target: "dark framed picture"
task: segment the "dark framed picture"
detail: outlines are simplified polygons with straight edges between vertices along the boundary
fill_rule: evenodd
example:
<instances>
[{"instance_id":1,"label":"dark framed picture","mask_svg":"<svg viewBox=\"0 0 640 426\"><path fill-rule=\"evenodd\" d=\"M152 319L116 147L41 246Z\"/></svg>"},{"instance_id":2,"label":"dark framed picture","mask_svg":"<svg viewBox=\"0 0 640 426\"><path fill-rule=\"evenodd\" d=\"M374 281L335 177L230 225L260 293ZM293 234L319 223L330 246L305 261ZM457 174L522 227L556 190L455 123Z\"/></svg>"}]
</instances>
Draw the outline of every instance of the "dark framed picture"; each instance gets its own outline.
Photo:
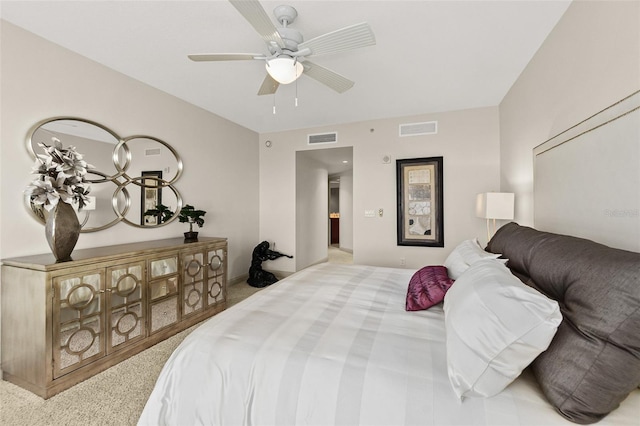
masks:
<instances>
[{"instance_id":1,"label":"dark framed picture","mask_svg":"<svg viewBox=\"0 0 640 426\"><path fill-rule=\"evenodd\" d=\"M426 158L406 159L396 160L397 190L397 245L408 246L419 246L444 247L443 206L443 157L430 157Z\"/></svg>"},{"instance_id":2,"label":"dark framed picture","mask_svg":"<svg viewBox=\"0 0 640 426\"><path fill-rule=\"evenodd\" d=\"M141 189L141 225L148 226L158 225L161 220L161 216L144 215L145 212L152 209L156 209L158 205L162 204L162 185L160 181L162 178L162 171L142 171L141 174L142 178Z\"/></svg>"}]
</instances>

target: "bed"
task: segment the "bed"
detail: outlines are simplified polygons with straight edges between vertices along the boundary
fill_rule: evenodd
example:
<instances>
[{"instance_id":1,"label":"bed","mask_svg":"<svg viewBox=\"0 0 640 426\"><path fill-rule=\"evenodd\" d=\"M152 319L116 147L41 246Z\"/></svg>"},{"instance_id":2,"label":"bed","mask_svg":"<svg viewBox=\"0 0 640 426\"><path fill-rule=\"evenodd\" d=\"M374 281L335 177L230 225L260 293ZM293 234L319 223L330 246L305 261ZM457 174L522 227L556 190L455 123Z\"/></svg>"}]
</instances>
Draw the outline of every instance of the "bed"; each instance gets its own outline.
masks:
<instances>
[{"instance_id":1,"label":"bed","mask_svg":"<svg viewBox=\"0 0 640 426\"><path fill-rule=\"evenodd\" d=\"M448 336L448 318L453 318L454 304L448 299L460 283L471 281L459 276L446 293L444 303L435 303L427 309L407 311L408 285L420 271L359 265L339 265L323 263L298 272L219 314L192 332L174 352L165 366L139 420L140 425L288 425L292 424L339 425L552 425L575 424L561 416L543 393L529 361L523 362L523 371L493 396L461 396L452 386L450 356L459 354ZM637 425L640 417L640 390L636 389L615 409L598 423L604 425ZM499 271L507 266L496 255L470 266L490 264ZM634 363L629 374L638 376ZM639 303L640 291L635 291L635 303ZM635 357L640 358L639 348L635 347Z\"/></svg>"},{"instance_id":2,"label":"bed","mask_svg":"<svg viewBox=\"0 0 640 426\"><path fill-rule=\"evenodd\" d=\"M640 92L635 93L535 148L535 229L513 223L502 226L484 248L471 238L454 247L443 265L428 265L418 270L382 268L373 266L320 264L300 271L209 320L189 335L168 360L140 418L140 425L279 425L302 424L327 425L561 425L565 424L640 425L640 255L638 248L638 123L640 119ZM598 169L605 153L616 173L600 173L596 183L589 177ZM590 240L602 241L617 250Z\"/></svg>"}]
</instances>

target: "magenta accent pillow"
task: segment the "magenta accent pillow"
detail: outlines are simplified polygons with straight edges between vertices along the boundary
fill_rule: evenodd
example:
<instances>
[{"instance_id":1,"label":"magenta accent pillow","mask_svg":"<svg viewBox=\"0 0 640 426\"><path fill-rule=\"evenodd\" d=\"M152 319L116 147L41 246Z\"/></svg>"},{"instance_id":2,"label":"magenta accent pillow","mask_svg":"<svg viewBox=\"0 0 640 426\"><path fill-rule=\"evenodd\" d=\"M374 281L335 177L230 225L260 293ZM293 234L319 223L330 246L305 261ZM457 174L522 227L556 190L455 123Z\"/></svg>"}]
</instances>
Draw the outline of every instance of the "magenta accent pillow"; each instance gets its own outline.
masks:
<instances>
[{"instance_id":1,"label":"magenta accent pillow","mask_svg":"<svg viewBox=\"0 0 640 426\"><path fill-rule=\"evenodd\" d=\"M426 266L417 271L412 277L409 283L406 300L406 305L405 309L409 311L424 310L443 301L445 294L454 282L449 276L445 266Z\"/></svg>"}]
</instances>

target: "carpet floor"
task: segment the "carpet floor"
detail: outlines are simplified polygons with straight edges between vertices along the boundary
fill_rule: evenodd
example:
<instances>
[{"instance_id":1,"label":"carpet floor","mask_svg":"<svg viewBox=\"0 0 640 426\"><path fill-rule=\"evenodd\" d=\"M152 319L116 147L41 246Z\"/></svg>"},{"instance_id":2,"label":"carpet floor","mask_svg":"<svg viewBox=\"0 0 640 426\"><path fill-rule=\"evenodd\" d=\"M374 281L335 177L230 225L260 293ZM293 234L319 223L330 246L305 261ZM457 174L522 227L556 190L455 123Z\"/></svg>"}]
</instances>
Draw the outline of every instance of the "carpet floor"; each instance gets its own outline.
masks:
<instances>
[{"instance_id":1,"label":"carpet floor","mask_svg":"<svg viewBox=\"0 0 640 426\"><path fill-rule=\"evenodd\" d=\"M172 352L192 330L198 326L197 324L110 368L105 371L58 394L46 401L32 393L5 381L0 381L0 425L7 426L92 426L111 425L118 426L135 425L154 386L161 369ZM238 283L228 287L228 305L231 306L261 290L244 283ZM352 263L352 255L334 247L329 247L329 263Z\"/></svg>"}]
</instances>

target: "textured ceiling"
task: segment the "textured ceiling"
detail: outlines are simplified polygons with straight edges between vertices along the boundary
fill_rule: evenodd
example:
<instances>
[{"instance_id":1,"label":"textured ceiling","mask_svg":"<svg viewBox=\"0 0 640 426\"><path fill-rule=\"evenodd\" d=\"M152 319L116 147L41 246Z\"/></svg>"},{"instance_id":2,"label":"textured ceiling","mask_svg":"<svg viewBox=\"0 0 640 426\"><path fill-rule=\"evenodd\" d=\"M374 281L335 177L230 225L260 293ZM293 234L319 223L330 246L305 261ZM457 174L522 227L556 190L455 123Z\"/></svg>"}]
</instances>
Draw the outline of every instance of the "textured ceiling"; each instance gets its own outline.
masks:
<instances>
[{"instance_id":1,"label":"textured ceiling","mask_svg":"<svg viewBox=\"0 0 640 426\"><path fill-rule=\"evenodd\" d=\"M377 45L348 52L316 57L313 61L357 82L352 89L340 95L305 75L295 84L281 86L276 95L256 96L265 74L264 63L257 61L198 63L186 59L189 53L266 53L266 46L254 30L227 1L1 1L0 15L4 19L111 68L260 133L328 125L374 119L498 105L507 92L569 5L566 1L287 1L298 10L298 19L290 26L301 31L307 39L359 22L368 21L375 34ZM263 5L269 16L280 2L264 1ZM298 106L293 106L297 91Z\"/></svg>"}]
</instances>

